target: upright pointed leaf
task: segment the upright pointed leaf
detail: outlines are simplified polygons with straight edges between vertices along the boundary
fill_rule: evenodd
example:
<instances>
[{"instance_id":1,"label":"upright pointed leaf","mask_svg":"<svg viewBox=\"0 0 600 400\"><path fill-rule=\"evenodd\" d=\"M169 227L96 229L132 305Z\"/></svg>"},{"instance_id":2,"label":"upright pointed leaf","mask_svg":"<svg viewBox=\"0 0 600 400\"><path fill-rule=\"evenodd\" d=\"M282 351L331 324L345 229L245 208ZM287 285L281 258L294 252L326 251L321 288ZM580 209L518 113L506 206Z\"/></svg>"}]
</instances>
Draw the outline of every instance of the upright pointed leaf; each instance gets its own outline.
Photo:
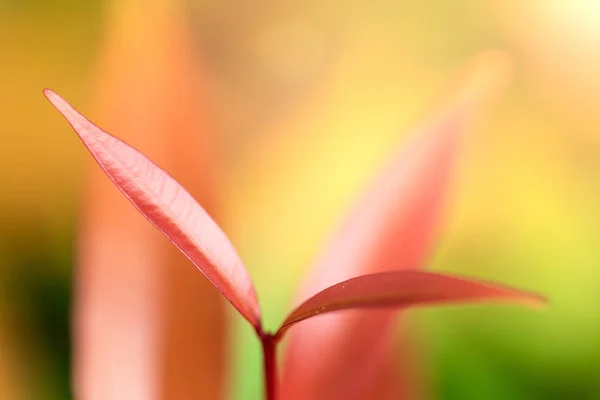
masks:
<instances>
[{"instance_id":1,"label":"upright pointed leaf","mask_svg":"<svg viewBox=\"0 0 600 400\"><path fill-rule=\"evenodd\" d=\"M423 305L499 300L520 303L527 305L542 305L545 300L539 295L488 282L474 280L450 275L419 271L393 271L366 275L347 280L325 289L298 306L283 322L278 332L279 337L292 325L310 318L332 312L360 308L405 308Z\"/></svg>"},{"instance_id":2,"label":"upright pointed leaf","mask_svg":"<svg viewBox=\"0 0 600 400\"><path fill-rule=\"evenodd\" d=\"M407 145L402 144L387 167L368 189L336 233L310 273L299 298L304 299L331 285L360 275L398 269L422 269L428 260L435 242L461 136L471 119L475 110L491 89L496 89L497 81L505 72L504 62L495 55L485 56L466 69L466 77L458 88L457 93ZM382 347L392 345L393 314L385 311L379 312L352 311L305 322L291 332L288 349L284 361L283 390L292 394L290 399L342 399L347 391L347 385L365 381L375 382L377 376L385 373L381 369L393 364L384 359L389 352L371 350L373 342ZM369 393L358 393L358 389L353 391L353 398L370 397ZM367 369L360 366L369 364L371 368ZM328 339L315 341L315 337ZM408 367L401 370L412 370Z\"/></svg>"},{"instance_id":3,"label":"upright pointed leaf","mask_svg":"<svg viewBox=\"0 0 600 400\"><path fill-rule=\"evenodd\" d=\"M196 201L170 176L132 147L94 125L52 90L47 89L43 92L62 115L66 118L100 166L113 182L143 215L178 247L223 294L242 315L257 329L260 325L260 312L254 288L245 267L227 237Z\"/></svg>"}]
</instances>

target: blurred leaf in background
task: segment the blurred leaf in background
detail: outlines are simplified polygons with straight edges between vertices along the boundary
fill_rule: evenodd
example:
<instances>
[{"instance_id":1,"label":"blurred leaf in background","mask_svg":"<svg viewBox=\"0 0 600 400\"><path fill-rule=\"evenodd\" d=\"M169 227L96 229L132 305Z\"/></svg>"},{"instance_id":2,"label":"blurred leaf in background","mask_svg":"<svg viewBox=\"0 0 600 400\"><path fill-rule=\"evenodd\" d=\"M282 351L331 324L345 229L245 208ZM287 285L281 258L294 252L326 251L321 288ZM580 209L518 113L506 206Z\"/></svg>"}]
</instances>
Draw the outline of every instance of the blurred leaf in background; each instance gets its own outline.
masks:
<instances>
[{"instance_id":1,"label":"blurred leaf in background","mask_svg":"<svg viewBox=\"0 0 600 400\"><path fill-rule=\"evenodd\" d=\"M365 273L395 270L425 269L443 232L446 207L455 180L454 167L468 138L469 127L484 107L491 94L497 94L498 88L505 85L510 68L506 55L498 52L484 52L468 63L459 76L450 96L433 114L425 119L407 143L402 143L368 187L351 210L350 216L338 230L305 281L299 296L306 296L316 289ZM371 310L330 316L305 323L291 333L289 350L286 354L283 386L300 399L375 398L377 376L386 375L383 369L392 367L393 363L386 361L390 357L396 357L401 365L395 372L398 389L395 394L389 393L387 398L421 398L425 397L418 361L413 360L408 353L401 357L391 352L394 334L393 323L396 313L386 310L376 313ZM402 343L402 349L411 349L414 343ZM401 329L409 332L412 327L405 325ZM314 342L315 331L319 340Z\"/></svg>"},{"instance_id":2,"label":"blurred leaf in background","mask_svg":"<svg viewBox=\"0 0 600 400\"><path fill-rule=\"evenodd\" d=\"M94 164L88 174L79 235L79 253L74 303L75 363L74 389L78 399L103 399L218 398L223 390L226 331L222 303L212 286L190 266L188 260L175 249L127 202ZM174 1L154 1L150 3L133 0L108 2L104 41L97 65L99 104L97 118L108 129L137 146L159 164L170 171L199 199L214 212L211 183L217 170L212 165L209 114L199 61L192 52L191 39L181 3Z\"/></svg>"}]
</instances>

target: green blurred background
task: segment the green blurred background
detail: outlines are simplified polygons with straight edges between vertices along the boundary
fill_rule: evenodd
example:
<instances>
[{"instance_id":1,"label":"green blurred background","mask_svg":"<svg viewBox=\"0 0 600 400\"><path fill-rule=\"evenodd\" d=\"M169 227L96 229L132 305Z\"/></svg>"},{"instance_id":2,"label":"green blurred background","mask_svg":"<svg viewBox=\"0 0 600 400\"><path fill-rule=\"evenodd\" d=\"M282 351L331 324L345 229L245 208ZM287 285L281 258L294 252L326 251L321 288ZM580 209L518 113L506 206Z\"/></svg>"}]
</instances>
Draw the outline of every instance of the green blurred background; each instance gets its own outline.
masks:
<instances>
[{"instance_id":1,"label":"green blurred background","mask_svg":"<svg viewBox=\"0 0 600 400\"><path fill-rule=\"evenodd\" d=\"M490 48L505 50L514 60L514 80L469 136L444 233L431 268L494 279L547 294L551 305L541 313L511 308L478 306L410 312L418 334L425 376L436 399L600 399L600 207L600 30L600 2L593 0L368 1L364 0L281 2L276 1L190 0L177 2L177 25L185 24L190 52L197 58L207 110L197 110L209 119L213 163L209 180L219 222L232 239L255 280L267 326L273 329L282 318L308 265L333 224L396 143L403 141L463 66L475 53ZM70 315L74 304L73 293L76 233L82 206L80 192L86 181L82 166L88 157L75 136L41 96L43 87L53 88L102 126L94 113L106 63L118 71L122 52L106 50L106 42L136 35L141 54L157 37L145 37L151 5L142 1L0 0L0 381L0 399L70 399L71 349ZM260 398L261 364L258 345L251 332L227 305L226 391L236 398ZM122 38L110 36L115 25L126 26ZM143 62L135 72L145 74Z\"/></svg>"}]
</instances>

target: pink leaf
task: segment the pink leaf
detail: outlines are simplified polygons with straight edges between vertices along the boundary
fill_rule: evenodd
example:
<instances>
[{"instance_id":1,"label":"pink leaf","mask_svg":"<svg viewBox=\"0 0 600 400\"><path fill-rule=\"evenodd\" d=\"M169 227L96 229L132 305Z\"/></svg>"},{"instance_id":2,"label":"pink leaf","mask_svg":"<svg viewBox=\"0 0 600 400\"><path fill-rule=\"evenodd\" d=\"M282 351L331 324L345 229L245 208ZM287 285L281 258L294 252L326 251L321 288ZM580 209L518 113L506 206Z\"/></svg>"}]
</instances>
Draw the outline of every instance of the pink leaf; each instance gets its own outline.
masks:
<instances>
[{"instance_id":1,"label":"pink leaf","mask_svg":"<svg viewBox=\"0 0 600 400\"><path fill-rule=\"evenodd\" d=\"M449 275L420 271L393 271L361 276L345 281L325 289L304 302L289 315L282 324L278 332L279 337L292 325L310 318L332 312L360 308L405 308L422 305L474 302L495 300L519 303L526 305L543 305L546 301L539 295L497 284Z\"/></svg>"},{"instance_id":2,"label":"pink leaf","mask_svg":"<svg viewBox=\"0 0 600 400\"><path fill-rule=\"evenodd\" d=\"M175 180L136 150L93 124L57 94L46 88L43 93L71 125L100 166L113 182L143 215L187 256L233 305L257 330L260 326L260 311L254 287L242 262L227 237L206 212Z\"/></svg>"}]
</instances>

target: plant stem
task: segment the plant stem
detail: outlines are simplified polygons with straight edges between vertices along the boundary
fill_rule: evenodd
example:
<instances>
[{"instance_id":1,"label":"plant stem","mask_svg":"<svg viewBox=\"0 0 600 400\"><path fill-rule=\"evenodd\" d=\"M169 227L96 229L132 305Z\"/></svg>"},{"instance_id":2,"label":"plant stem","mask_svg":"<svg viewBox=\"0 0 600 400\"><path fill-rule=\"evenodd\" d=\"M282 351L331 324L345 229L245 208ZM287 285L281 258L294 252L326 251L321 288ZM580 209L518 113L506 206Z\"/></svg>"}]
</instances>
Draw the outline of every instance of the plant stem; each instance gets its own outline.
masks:
<instances>
[{"instance_id":1,"label":"plant stem","mask_svg":"<svg viewBox=\"0 0 600 400\"><path fill-rule=\"evenodd\" d=\"M277 397L278 382L276 358L276 346L278 341L275 336L267 333L261 333L260 338L262 343L264 364L264 375L265 397L266 400L277 400L278 396Z\"/></svg>"}]
</instances>

